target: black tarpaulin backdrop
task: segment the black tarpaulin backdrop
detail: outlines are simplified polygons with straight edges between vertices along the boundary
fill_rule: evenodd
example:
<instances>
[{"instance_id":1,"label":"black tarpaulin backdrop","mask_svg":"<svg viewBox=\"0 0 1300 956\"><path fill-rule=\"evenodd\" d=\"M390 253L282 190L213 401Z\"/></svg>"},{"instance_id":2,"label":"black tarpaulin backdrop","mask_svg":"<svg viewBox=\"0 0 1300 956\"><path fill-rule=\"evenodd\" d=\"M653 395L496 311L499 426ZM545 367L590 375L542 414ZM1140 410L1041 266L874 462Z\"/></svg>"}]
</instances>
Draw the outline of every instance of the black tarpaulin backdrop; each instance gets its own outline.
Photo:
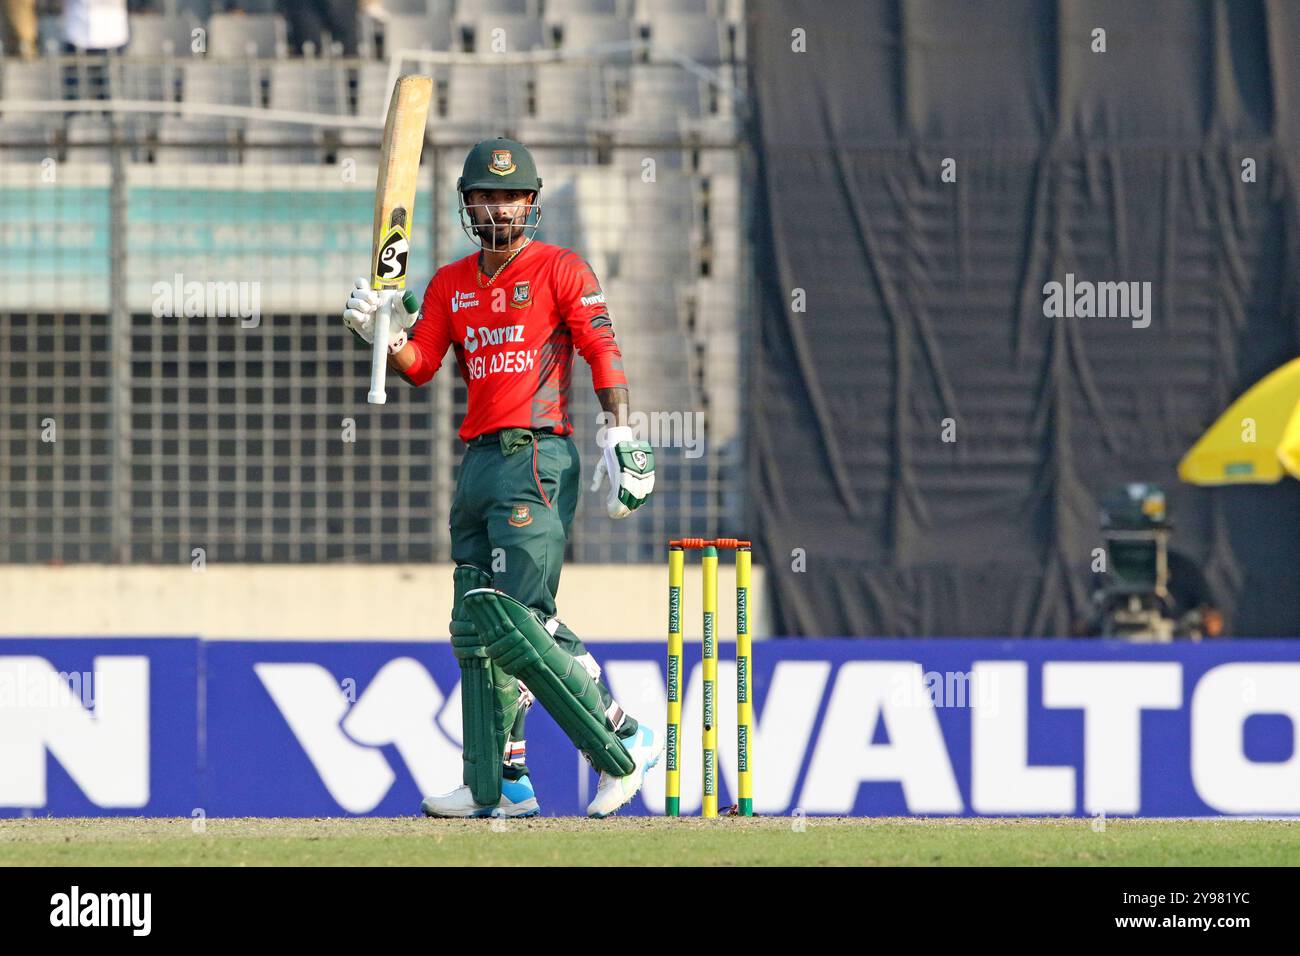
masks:
<instances>
[{"instance_id":1,"label":"black tarpaulin backdrop","mask_svg":"<svg viewBox=\"0 0 1300 956\"><path fill-rule=\"evenodd\" d=\"M749 31L760 162L761 337L750 413L758 546L771 577L776 632L797 635L1064 635L1085 609L1090 553L1099 545L1097 500L1121 481L1158 480L1170 494L1175 547L1202 562L1236 635L1300 634L1300 482L1225 489L1192 488L1176 480L1176 461L1233 398L1298 352L1297 269L1300 264L1300 3L1161 0L1093 2L860 1L754 3ZM1069 273L1088 281L1150 281L1151 326L1135 329L1128 318L1045 318L1042 286ZM1258 182L1241 182L1241 162L1256 162ZM956 160L956 183L939 179L944 159ZM940 441L943 419L955 420L956 442ZM1106 53L1090 51L1097 27L1106 30ZM791 310L796 288L806 294L806 313ZM795 29L805 31L807 53L794 53ZM806 553L806 571L791 570L796 548Z\"/></svg>"}]
</instances>

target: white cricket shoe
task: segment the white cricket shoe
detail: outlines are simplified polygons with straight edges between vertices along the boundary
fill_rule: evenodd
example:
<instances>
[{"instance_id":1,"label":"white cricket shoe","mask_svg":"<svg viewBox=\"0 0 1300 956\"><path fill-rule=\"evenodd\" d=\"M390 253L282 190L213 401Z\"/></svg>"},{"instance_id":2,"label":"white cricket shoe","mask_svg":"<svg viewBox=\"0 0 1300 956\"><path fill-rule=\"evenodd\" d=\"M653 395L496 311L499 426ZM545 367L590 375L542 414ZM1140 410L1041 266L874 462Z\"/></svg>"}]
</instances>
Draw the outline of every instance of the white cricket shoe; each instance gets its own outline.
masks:
<instances>
[{"instance_id":1,"label":"white cricket shoe","mask_svg":"<svg viewBox=\"0 0 1300 956\"><path fill-rule=\"evenodd\" d=\"M588 808L588 816L595 818L604 818L616 812L630 801L641 788L647 772L657 764L664 750L664 740L662 734L645 724L640 724L636 733L622 742L635 763L635 770L624 776L616 776L601 772L596 793Z\"/></svg>"},{"instance_id":2,"label":"white cricket shoe","mask_svg":"<svg viewBox=\"0 0 1300 956\"><path fill-rule=\"evenodd\" d=\"M421 804L421 811L425 816L441 818L469 818L490 817L525 818L539 815L540 809L530 778L526 775L518 780L502 780L502 796L497 806L485 806L477 804L468 785L464 785L448 793L424 798Z\"/></svg>"}]
</instances>

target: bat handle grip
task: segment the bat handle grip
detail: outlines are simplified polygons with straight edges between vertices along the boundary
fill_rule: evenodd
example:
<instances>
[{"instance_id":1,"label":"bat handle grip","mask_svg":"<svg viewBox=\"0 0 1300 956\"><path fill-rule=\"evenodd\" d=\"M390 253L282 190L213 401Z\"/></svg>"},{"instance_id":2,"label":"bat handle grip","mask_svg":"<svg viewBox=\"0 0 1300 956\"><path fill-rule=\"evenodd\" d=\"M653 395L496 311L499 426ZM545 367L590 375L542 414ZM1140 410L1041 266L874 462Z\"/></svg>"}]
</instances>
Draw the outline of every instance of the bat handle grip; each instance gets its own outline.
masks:
<instances>
[{"instance_id":1,"label":"bat handle grip","mask_svg":"<svg viewBox=\"0 0 1300 956\"><path fill-rule=\"evenodd\" d=\"M386 403L385 383L387 367L389 335L393 293L382 292L380 303L375 315L373 330L373 344L370 387L367 397L368 404L382 405Z\"/></svg>"}]
</instances>

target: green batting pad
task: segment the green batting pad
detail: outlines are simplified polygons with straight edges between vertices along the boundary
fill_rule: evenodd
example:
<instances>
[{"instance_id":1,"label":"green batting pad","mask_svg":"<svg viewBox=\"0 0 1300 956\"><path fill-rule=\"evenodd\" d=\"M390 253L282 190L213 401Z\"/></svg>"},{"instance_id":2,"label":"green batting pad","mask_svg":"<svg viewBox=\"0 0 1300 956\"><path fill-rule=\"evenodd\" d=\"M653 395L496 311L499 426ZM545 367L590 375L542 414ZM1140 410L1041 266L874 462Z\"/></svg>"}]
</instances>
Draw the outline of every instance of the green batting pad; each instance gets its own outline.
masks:
<instances>
[{"instance_id":1,"label":"green batting pad","mask_svg":"<svg viewBox=\"0 0 1300 956\"><path fill-rule=\"evenodd\" d=\"M453 572L454 597L450 630L452 648L461 668L461 686L463 782L470 787L476 803L483 806L496 806L500 801L502 763L509 726L499 720L493 664L474 624L466 611L464 600L465 592L491 585L491 578L487 573L471 565L458 565Z\"/></svg>"},{"instance_id":2,"label":"green batting pad","mask_svg":"<svg viewBox=\"0 0 1300 956\"><path fill-rule=\"evenodd\" d=\"M608 727L597 684L577 660L555 642L533 611L515 599L490 588L480 588L465 593L463 603L495 663L504 671L523 681L579 749L583 751L598 770L620 776L633 772L635 765L623 744Z\"/></svg>"}]
</instances>

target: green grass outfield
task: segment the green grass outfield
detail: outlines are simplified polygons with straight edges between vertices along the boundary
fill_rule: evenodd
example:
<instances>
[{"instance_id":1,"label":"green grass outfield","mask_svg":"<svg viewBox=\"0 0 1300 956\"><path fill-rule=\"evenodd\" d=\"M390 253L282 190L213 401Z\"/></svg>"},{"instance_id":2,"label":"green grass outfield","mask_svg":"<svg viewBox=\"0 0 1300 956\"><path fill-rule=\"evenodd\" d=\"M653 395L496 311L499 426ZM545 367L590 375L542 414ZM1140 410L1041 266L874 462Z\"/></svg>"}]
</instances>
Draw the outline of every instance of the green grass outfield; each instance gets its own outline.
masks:
<instances>
[{"instance_id":1,"label":"green grass outfield","mask_svg":"<svg viewBox=\"0 0 1300 956\"><path fill-rule=\"evenodd\" d=\"M1300 859L1300 821L1222 820L1108 820L1100 833L1091 820L1063 819L962 820L954 819L774 818L744 819L648 818L439 821L417 818L209 819L200 828L192 820L124 818L0 820L0 865L498 865L1067 865L1071 866L1180 865L1295 865Z\"/></svg>"}]
</instances>

